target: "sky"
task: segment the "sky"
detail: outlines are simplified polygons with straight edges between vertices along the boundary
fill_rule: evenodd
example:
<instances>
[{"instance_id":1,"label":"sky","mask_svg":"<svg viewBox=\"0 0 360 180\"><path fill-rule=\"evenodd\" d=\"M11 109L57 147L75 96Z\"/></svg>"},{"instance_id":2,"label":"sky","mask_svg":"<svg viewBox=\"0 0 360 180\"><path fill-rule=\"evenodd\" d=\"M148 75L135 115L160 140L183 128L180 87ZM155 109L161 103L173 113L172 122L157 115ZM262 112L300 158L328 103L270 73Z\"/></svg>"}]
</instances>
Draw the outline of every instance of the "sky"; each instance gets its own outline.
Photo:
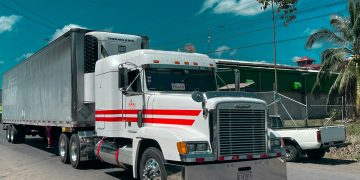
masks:
<instances>
[{"instance_id":1,"label":"sky","mask_svg":"<svg viewBox=\"0 0 360 180\"><path fill-rule=\"evenodd\" d=\"M272 28L272 22L271 9L263 10L257 0L184 0L180 1L158 0L147 1L143 0L65 0L57 1L35 0L0 0L0 74L2 74L49 43L53 39L59 36L70 28L79 27L97 30L126 33L130 34L147 35L150 39L150 48L154 49L175 51L182 50L185 44L190 43L194 45L198 53L208 54L212 58L216 58L236 60L273 63ZM297 19L285 26L282 20L276 15L276 27L277 51L277 64L297 65L293 62L297 57L307 56L316 60L316 63L320 63L320 52L330 46L326 44L317 44L310 50L305 48L306 37L318 29L323 28L331 28L329 24L330 16L336 14L347 17L347 0L298 0L296 15ZM210 36L210 43L207 42Z\"/></svg>"}]
</instances>

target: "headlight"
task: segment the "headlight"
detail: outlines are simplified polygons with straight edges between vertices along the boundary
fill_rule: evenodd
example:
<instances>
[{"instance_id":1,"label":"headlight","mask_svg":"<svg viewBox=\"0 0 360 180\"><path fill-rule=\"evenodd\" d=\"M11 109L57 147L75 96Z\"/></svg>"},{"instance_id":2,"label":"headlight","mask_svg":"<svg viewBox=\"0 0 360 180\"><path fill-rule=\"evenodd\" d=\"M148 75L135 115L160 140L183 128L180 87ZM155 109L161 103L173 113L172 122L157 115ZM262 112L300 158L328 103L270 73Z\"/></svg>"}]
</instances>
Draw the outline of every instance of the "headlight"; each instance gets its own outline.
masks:
<instances>
[{"instance_id":1,"label":"headlight","mask_svg":"<svg viewBox=\"0 0 360 180\"><path fill-rule=\"evenodd\" d=\"M204 152L208 151L209 149L209 147L208 142L186 142L182 141L177 143L177 146L179 154L183 154L183 155L191 153Z\"/></svg>"}]
</instances>

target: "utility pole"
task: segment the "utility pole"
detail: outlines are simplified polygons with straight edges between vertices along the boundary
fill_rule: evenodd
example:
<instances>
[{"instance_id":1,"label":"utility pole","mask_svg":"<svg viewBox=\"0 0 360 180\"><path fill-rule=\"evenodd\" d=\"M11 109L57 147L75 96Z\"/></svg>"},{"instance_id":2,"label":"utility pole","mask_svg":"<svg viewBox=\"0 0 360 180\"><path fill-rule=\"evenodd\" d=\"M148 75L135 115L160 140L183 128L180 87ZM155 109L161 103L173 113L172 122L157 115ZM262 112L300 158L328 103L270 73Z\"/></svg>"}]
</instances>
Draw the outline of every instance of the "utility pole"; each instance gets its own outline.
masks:
<instances>
[{"instance_id":1,"label":"utility pole","mask_svg":"<svg viewBox=\"0 0 360 180\"><path fill-rule=\"evenodd\" d=\"M210 52L210 46L211 40L210 27L208 29L208 53L207 53L209 56Z\"/></svg>"},{"instance_id":2,"label":"utility pole","mask_svg":"<svg viewBox=\"0 0 360 180\"><path fill-rule=\"evenodd\" d=\"M274 55L273 59L274 63L274 81L275 79L274 86L275 95L274 99L276 100L276 95L278 92L278 87L277 70L277 63L276 46L276 38L275 21L275 15L274 4L274 0L272 0L272 24L273 42L273 47ZM274 105L274 109L276 116L278 113L278 103L275 103Z\"/></svg>"}]
</instances>

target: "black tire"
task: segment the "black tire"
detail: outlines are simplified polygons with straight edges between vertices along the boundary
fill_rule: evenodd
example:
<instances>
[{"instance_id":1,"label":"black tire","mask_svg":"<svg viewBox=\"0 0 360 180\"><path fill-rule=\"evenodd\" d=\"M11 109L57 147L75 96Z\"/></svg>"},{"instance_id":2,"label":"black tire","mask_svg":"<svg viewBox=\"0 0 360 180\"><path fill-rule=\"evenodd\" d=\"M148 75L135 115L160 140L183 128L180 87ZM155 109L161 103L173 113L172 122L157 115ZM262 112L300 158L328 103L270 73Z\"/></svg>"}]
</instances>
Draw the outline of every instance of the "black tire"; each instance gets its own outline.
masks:
<instances>
[{"instance_id":1,"label":"black tire","mask_svg":"<svg viewBox=\"0 0 360 180\"><path fill-rule=\"evenodd\" d=\"M24 143L25 141L25 132L23 126L17 126L18 135L17 139L17 143Z\"/></svg>"},{"instance_id":2,"label":"black tire","mask_svg":"<svg viewBox=\"0 0 360 180\"><path fill-rule=\"evenodd\" d=\"M9 125L7 125L6 130L6 139L9 143L10 141L10 136L11 126Z\"/></svg>"},{"instance_id":3,"label":"black tire","mask_svg":"<svg viewBox=\"0 0 360 180\"><path fill-rule=\"evenodd\" d=\"M18 142L18 131L16 127L17 126L11 125L10 134L10 142L14 144Z\"/></svg>"},{"instance_id":4,"label":"black tire","mask_svg":"<svg viewBox=\"0 0 360 180\"><path fill-rule=\"evenodd\" d=\"M323 158L326 152L325 149L315 149L307 151L306 150L306 155L307 155L309 159L315 160L319 160Z\"/></svg>"},{"instance_id":5,"label":"black tire","mask_svg":"<svg viewBox=\"0 0 360 180\"><path fill-rule=\"evenodd\" d=\"M80 160L80 143L78 134L74 133L71 137L70 139L69 150L69 157L71 165L76 169L80 169L82 166L82 162Z\"/></svg>"},{"instance_id":6,"label":"black tire","mask_svg":"<svg viewBox=\"0 0 360 180\"><path fill-rule=\"evenodd\" d=\"M145 177L153 177L152 175L154 172L158 174L158 176L156 176L161 178L161 180L166 180L167 178L167 172L166 172L164 164L165 160L164 160L162 152L156 148L152 147L148 147L144 152L141 158L140 164L139 175L141 180L143 180L148 179ZM156 167L159 167L154 169L149 169L145 168L146 164L148 164L148 163L152 164ZM150 171L153 170L155 171ZM153 178L148 178L151 179Z\"/></svg>"},{"instance_id":7,"label":"black tire","mask_svg":"<svg viewBox=\"0 0 360 180\"><path fill-rule=\"evenodd\" d=\"M63 133L62 133L59 138L58 148L59 152L60 159L64 164L68 164L70 162L69 157L69 136L67 134Z\"/></svg>"},{"instance_id":8,"label":"black tire","mask_svg":"<svg viewBox=\"0 0 360 180\"><path fill-rule=\"evenodd\" d=\"M293 146L295 145L290 144L286 144L285 147L285 155L281 158L285 161L289 162L296 161L298 159L299 155L297 147Z\"/></svg>"}]
</instances>

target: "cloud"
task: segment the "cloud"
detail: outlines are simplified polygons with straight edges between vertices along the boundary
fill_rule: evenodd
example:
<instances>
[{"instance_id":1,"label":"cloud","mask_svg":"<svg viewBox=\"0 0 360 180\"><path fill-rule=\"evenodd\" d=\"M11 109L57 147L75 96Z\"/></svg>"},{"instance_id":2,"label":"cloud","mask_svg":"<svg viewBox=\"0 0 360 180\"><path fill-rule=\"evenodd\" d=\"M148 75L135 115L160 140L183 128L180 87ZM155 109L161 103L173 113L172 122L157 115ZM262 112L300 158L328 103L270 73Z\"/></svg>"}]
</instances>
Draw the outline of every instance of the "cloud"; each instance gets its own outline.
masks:
<instances>
[{"instance_id":1,"label":"cloud","mask_svg":"<svg viewBox=\"0 0 360 180\"><path fill-rule=\"evenodd\" d=\"M220 57L225 53L227 53L231 56L233 56L237 54L237 50L231 50L231 48L225 45L221 46L216 49L216 53L215 54L219 57Z\"/></svg>"},{"instance_id":2,"label":"cloud","mask_svg":"<svg viewBox=\"0 0 360 180\"><path fill-rule=\"evenodd\" d=\"M35 53L28 53L24 54L14 60L18 62L23 60L29 57Z\"/></svg>"},{"instance_id":3,"label":"cloud","mask_svg":"<svg viewBox=\"0 0 360 180\"><path fill-rule=\"evenodd\" d=\"M206 0L203 4L203 5L198 14L200 14L210 9L213 13L218 14L224 14L228 13L236 15L247 16L251 16L256 15L272 8L268 8L265 10L261 9L262 5L255 0Z\"/></svg>"},{"instance_id":4,"label":"cloud","mask_svg":"<svg viewBox=\"0 0 360 180\"><path fill-rule=\"evenodd\" d=\"M20 20L21 16L13 15L9 15L11 16L0 16L0 34L7 31L12 31L15 24L17 22Z\"/></svg>"},{"instance_id":5,"label":"cloud","mask_svg":"<svg viewBox=\"0 0 360 180\"><path fill-rule=\"evenodd\" d=\"M64 34L71 29L76 28L81 28L86 29L86 28L76 24L67 24L69 25L65 25L62 29L57 29L53 35L52 36L51 41L52 41Z\"/></svg>"},{"instance_id":6,"label":"cloud","mask_svg":"<svg viewBox=\"0 0 360 180\"><path fill-rule=\"evenodd\" d=\"M294 62L300 58L302 57L298 56L294 56L291 60Z\"/></svg>"}]
</instances>

